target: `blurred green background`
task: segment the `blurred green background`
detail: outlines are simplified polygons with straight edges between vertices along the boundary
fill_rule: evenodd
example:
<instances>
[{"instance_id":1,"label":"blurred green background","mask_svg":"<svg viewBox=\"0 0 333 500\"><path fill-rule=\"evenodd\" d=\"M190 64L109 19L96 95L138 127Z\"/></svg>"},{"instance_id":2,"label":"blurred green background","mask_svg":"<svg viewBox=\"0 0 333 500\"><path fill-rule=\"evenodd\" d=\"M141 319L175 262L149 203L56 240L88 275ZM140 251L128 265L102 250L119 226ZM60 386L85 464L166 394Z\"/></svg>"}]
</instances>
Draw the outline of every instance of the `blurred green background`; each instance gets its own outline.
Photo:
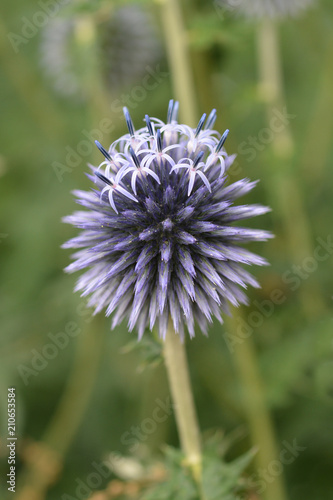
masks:
<instances>
[{"instance_id":1,"label":"blurred green background","mask_svg":"<svg viewBox=\"0 0 333 500\"><path fill-rule=\"evenodd\" d=\"M163 365L141 369L145 358L154 358L154 346L144 341L142 349L124 349L136 336L126 331L126 324L110 332L110 321L101 315L92 319L81 298L72 292L77 276L63 274L63 269L69 262L69 253L59 246L77 232L60 221L76 208L70 190L90 188L85 165L102 161L93 141L96 137L106 146L126 131L120 107L127 104L137 128L146 114L165 119L169 99L175 97L166 46L167 30L163 29L163 3L150 1L71 3L43 2L1 1L0 39L1 75L0 165L1 341L0 382L2 479L7 473L7 386L17 387L17 498L59 500L65 494L75 497L75 488L94 470L92 462L102 462L111 452L132 454L123 435L152 415L157 399L166 401L168 390ZM332 239L333 7L331 0L322 0L297 18L282 20L273 25L279 48L284 91L276 93L261 83L260 55L264 50L265 28L258 22L246 20L220 2L188 0L182 4L190 66L194 81L196 100L193 112L197 119L214 106L218 112L218 130L231 129L226 151L238 153L238 168L231 172L233 181L244 176L262 181L246 201L270 205L274 211L251 225L271 229L277 237L265 245L252 246L271 262L270 268L255 270L263 289L249 290L250 306L242 311L244 321L253 328L247 340L217 323L211 327L208 339L199 334L187 345L201 430L219 429L237 435L227 456L232 459L253 446L245 399L251 399L251 386L245 386L239 365L247 362L236 346L254 345L264 394L274 424L278 451L296 440L303 450L283 471L289 500L332 500L333 491L333 406L332 249L322 244ZM145 435L133 452L147 462L151 456L159 457L162 443L178 444L173 416ZM286 105L292 117L281 131L271 131L272 110L281 113ZM0 498L12 498L4 480ZM280 290L280 303L272 304L272 291ZM106 477L96 489L103 489L110 479ZM129 11L117 18L125 3ZM317 260L315 250L319 247L323 260ZM46 15L45 4L55 11ZM255 467L246 474L259 475ZM58 25L68 23L64 32Z\"/></svg>"}]
</instances>

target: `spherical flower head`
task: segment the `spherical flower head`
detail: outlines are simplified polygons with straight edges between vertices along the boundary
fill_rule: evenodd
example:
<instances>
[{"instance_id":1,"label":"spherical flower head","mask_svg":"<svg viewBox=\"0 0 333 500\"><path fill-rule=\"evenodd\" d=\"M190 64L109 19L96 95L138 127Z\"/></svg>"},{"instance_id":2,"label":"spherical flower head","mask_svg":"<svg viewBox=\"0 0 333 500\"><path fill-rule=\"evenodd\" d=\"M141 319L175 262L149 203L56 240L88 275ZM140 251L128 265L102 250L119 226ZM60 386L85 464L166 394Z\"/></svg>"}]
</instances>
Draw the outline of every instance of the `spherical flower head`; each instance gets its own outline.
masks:
<instances>
[{"instance_id":1,"label":"spherical flower head","mask_svg":"<svg viewBox=\"0 0 333 500\"><path fill-rule=\"evenodd\" d=\"M234 3L235 7L239 9L245 15L250 18L262 18L266 17L275 18L281 18L289 16L295 16L299 14L313 3L313 0L237 0L236 4Z\"/></svg>"},{"instance_id":2,"label":"spherical flower head","mask_svg":"<svg viewBox=\"0 0 333 500\"><path fill-rule=\"evenodd\" d=\"M83 231L65 244L64 248L80 248L73 256L74 262L66 268L67 272L86 270L77 283L76 290L81 290L83 296L90 296L87 306L93 306L96 313L106 308L106 316L113 314L112 328L128 317L129 331L136 327L140 339L148 326L152 330L156 323L161 338L165 337L170 317L177 333L183 338L186 327L191 337L195 334L195 320L204 334L214 316L222 323L221 312L229 313L228 302L236 306L247 303L247 298L242 289L248 285L259 286L254 277L244 269L244 265L266 265L266 260L239 246L244 243L268 239L272 235L266 231L233 226L235 222L265 213L270 209L259 204L247 205L234 205L236 199L252 190L257 183L244 179L227 185L227 172L235 157L227 155L224 146L229 130L220 137L213 127L216 117L214 109L207 119L204 114L196 129L177 123L178 103L170 101L166 123L154 118L145 117L146 126L136 131L128 111L124 110L129 132L113 143L108 150L95 141L105 160L88 175L96 186L90 192L74 191L78 203L86 209L63 219Z\"/></svg>"},{"instance_id":3,"label":"spherical flower head","mask_svg":"<svg viewBox=\"0 0 333 500\"><path fill-rule=\"evenodd\" d=\"M140 81L147 73L147 66L151 66L156 64L161 60L163 53L161 43L158 37L156 26L154 19L150 12L138 5L133 4L131 5L126 5L116 9L112 14L111 18L101 25L98 31L101 45L100 58L103 67L103 71L107 85L114 91L118 91L124 87L129 87L134 85Z\"/></svg>"}]
</instances>

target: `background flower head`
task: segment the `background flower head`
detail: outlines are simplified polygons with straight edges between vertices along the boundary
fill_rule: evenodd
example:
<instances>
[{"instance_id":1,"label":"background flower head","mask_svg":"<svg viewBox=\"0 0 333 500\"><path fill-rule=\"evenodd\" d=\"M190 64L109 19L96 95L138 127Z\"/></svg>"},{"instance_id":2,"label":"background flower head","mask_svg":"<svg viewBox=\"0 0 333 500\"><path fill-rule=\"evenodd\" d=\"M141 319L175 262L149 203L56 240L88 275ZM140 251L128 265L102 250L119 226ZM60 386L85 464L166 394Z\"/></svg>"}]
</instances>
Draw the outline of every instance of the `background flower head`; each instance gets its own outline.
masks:
<instances>
[{"instance_id":1,"label":"background flower head","mask_svg":"<svg viewBox=\"0 0 333 500\"><path fill-rule=\"evenodd\" d=\"M84 296L91 295L88 304L98 312L105 308L107 316L114 312L112 327L128 317L128 329L137 328L140 338L147 327L153 328L156 322L161 337L165 336L170 316L176 331L183 337L185 325L193 337L195 320L204 334L214 315L222 323L221 312L229 313L228 302L236 306L248 300L242 289L250 285L258 287L257 280L242 266L251 264L266 265L266 260L241 247L243 243L268 239L272 235L266 231L234 226L235 222L266 213L269 209L261 205L234 205L236 199L253 189L256 183L246 179L227 185L227 172L235 157L227 154L224 148L228 130L220 137L213 127L216 117L215 109L208 117L204 114L195 129L177 122L178 103L170 102L166 123L146 115L144 127L136 131L128 111L124 108L129 133L114 142L107 150L96 142L105 159L98 168L92 167L91 180L97 184L91 192L75 191L77 202L86 209L63 219L84 231L65 244L64 248L81 248L73 256L74 262L65 269L69 272L87 270L79 279L76 288Z\"/></svg>"},{"instance_id":2,"label":"background flower head","mask_svg":"<svg viewBox=\"0 0 333 500\"><path fill-rule=\"evenodd\" d=\"M236 2L232 2L231 7L235 8L248 17L253 18L261 18L266 17L277 18L297 15L314 3L313 0L237 0ZM230 3L226 0L226 4Z\"/></svg>"},{"instance_id":3,"label":"background flower head","mask_svg":"<svg viewBox=\"0 0 333 500\"><path fill-rule=\"evenodd\" d=\"M145 74L147 66L153 65L160 60L163 54L160 42L157 35L152 14L138 5L127 5L113 10L99 19L88 19L84 16L77 16L73 18L57 17L48 22L42 32L40 50L40 61L43 72L57 93L69 97L75 96L82 98L86 97L87 87L92 77L91 73L98 71L103 75L106 88L113 93L118 92L124 87L128 87L140 81Z\"/></svg>"},{"instance_id":4,"label":"background flower head","mask_svg":"<svg viewBox=\"0 0 333 500\"><path fill-rule=\"evenodd\" d=\"M161 59L163 54L160 40L158 38L156 26L153 16L145 9L138 5L126 5L119 8L115 11L110 19L103 23L99 32L100 57L107 86L112 89L119 91L122 87L126 88L136 83L145 76L147 66L153 65Z\"/></svg>"},{"instance_id":5,"label":"background flower head","mask_svg":"<svg viewBox=\"0 0 333 500\"><path fill-rule=\"evenodd\" d=\"M42 31L40 51L41 55L40 60L43 73L52 83L54 90L64 96L73 96L86 97L86 91L85 85L89 79L89 69L100 71L103 75L106 86L112 93L117 92L124 87L129 87L138 82L145 74L147 66L155 64L162 56L163 52L156 31L152 15L147 11L138 5L128 5L114 9L106 18L98 22L98 32L94 22L88 23L86 17L64 18L60 17L50 20ZM91 51L90 61L87 55L87 51Z\"/></svg>"}]
</instances>

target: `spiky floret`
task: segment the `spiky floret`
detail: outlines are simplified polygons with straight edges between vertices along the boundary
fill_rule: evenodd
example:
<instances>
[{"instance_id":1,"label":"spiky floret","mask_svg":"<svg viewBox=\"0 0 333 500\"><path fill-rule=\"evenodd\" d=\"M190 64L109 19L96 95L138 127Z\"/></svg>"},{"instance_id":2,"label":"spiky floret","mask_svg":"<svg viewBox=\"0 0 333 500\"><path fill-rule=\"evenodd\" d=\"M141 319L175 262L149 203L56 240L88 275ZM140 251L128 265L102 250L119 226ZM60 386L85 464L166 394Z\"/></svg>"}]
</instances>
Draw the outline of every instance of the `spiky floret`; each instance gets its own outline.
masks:
<instances>
[{"instance_id":1,"label":"spiky floret","mask_svg":"<svg viewBox=\"0 0 333 500\"><path fill-rule=\"evenodd\" d=\"M63 244L63 248L81 248L73 256L74 262L66 268L67 273L89 268L78 280L76 288L85 296L91 295L87 305L95 307L95 314L105 308L107 317L114 312L112 328L127 318L130 331L136 326L140 339L147 327L153 328L157 322L160 337L165 338L168 321L171 316L175 330L184 338L184 325L193 337L195 320L204 334L214 315L222 322L220 312L229 313L228 302L236 306L248 300L242 289L248 285L259 286L254 277L243 268L244 264L266 265L264 259L242 248L239 244L271 238L270 232L232 226L236 222L265 213L270 209L261 205L234 205L235 200L252 190L257 183L244 179L227 186L227 172L235 156L228 156L224 148L227 132L220 139L217 132L204 126L206 115L202 117L196 129L177 123L178 103L170 101L167 123L145 116L146 126L136 131L126 107L124 111L129 132L112 144L108 150L97 144L105 159L98 168L93 167L90 176L97 188L89 192L74 191L78 203L86 209L63 219L83 230L80 235ZM209 115L206 125L213 126L217 114L215 110Z\"/></svg>"}]
</instances>

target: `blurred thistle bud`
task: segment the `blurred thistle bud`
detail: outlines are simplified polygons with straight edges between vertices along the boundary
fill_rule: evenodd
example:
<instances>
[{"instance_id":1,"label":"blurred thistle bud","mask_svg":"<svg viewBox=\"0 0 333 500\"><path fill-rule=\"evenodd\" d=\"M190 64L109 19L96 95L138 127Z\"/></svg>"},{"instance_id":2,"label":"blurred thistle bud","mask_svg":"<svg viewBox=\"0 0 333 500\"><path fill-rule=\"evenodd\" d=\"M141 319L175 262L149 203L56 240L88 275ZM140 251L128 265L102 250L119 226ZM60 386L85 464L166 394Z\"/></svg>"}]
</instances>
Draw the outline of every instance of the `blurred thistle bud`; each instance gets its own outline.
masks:
<instances>
[{"instance_id":1,"label":"blurred thistle bud","mask_svg":"<svg viewBox=\"0 0 333 500\"><path fill-rule=\"evenodd\" d=\"M47 78L52 81L55 91L66 96L71 96L78 93L79 89L78 77L73 70L70 56L69 55L69 48L71 36L73 29L73 21L65 19L54 19L47 24L42 33L41 46L41 66Z\"/></svg>"},{"instance_id":2,"label":"blurred thistle bud","mask_svg":"<svg viewBox=\"0 0 333 500\"><path fill-rule=\"evenodd\" d=\"M129 87L139 81L146 73L146 67L154 64L162 57L162 46L157 34L154 21L150 13L144 10L139 5L129 5L124 7L117 9L109 20L102 25L100 32L100 41L101 51L100 60L102 64L106 85L115 91L117 91L123 87Z\"/></svg>"},{"instance_id":3,"label":"blurred thistle bud","mask_svg":"<svg viewBox=\"0 0 333 500\"><path fill-rule=\"evenodd\" d=\"M161 57L162 49L155 30L155 26L150 15L138 6L126 6L113 11L110 19L96 22L91 18L84 16L69 19L61 18L50 20L42 32L41 49L41 66L46 76L53 84L55 91L64 96L84 97L87 91L85 84L89 79L89 73L95 75L97 69L103 75L108 88L114 92L124 87L133 85L145 75L146 67L154 63Z\"/></svg>"},{"instance_id":4,"label":"blurred thistle bud","mask_svg":"<svg viewBox=\"0 0 333 500\"><path fill-rule=\"evenodd\" d=\"M229 10L233 10L243 13L246 17L259 19L264 17L275 18L282 18L288 16L295 16L299 14L304 10L314 3L314 0L221 0L217 1L221 7L223 6Z\"/></svg>"},{"instance_id":5,"label":"blurred thistle bud","mask_svg":"<svg viewBox=\"0 0 333 500\"><path fill-rule=\"evenodd\" d=\"M68 97L75 97L81 99L85 97L86 91L84 83L90 68L88 63L87 50L93 50L95 35L94 24L86 17L72 18L74 19L58 18L49 21L42 32L41 49L41 66L46 76L52 83L54 90L61 95Z\"/></svg>"}]
</instances>

